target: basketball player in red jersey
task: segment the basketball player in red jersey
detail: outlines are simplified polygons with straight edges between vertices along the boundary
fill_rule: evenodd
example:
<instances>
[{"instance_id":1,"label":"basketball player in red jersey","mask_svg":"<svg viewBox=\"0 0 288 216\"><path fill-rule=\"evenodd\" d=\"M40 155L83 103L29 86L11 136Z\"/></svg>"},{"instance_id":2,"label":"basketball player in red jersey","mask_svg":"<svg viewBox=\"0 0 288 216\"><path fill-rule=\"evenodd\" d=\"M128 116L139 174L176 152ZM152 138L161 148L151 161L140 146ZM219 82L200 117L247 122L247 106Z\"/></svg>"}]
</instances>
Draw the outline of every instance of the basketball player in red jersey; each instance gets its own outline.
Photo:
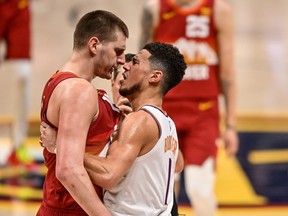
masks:
<instances>
[{"instance_id":1,"label":"basketball player in red jersey","mask_svg":"<svg viewBox=\"0 0 288 216\"><path fill-rule=\"evenodd\" d=\"M13 113L15 117L13 124L13 137L12 135L13 148L12 152L8 159L8 163L12 165L20 163L30 163L32 159L26 152L22 145L27 137L28 129L28 124L27 120L29 112L30 94L31 56L31 51L30 13L29 0L0 0L0 41L5 42L5 62L0 63L1 67L6 69L10 74L14 73L13 78L15 75L17 85L15 91L15 96L17 103L13 106ZM18 150L25 154L25 158L18 157Z\"/></svg>"},{"instance_id":2,"label":"basketball player in red jersey","mask_svg":"<svg viewBox=\"0 0 288 216\"><path fill-rule=\"evenodd\" d=\"M219 118L218 97L220 93L224 96L225 119L225 129L223 138L228 155L234 155L238 149L238 138L235 130L236 88L235 73L233 55L233 12L229 5L222 0L148 0L143 9L141 47L151 41L158 41L171 43L178 47L185 57L187 67L183 81L168 93L164 99L163 107L175 122L177 127L180 147L185 159L185 167L184 171L186 192L193 206L197 216L210 216L215 215L217 203L214 196L215 160L217 153L217 142L219 135Z\"/></svg>"},{"instance_id":3,"label":"basketball player in red jersey","mask_svg":"<svg viewBox=\"0 0 288 216\"><path fill-rule=\"evenodd\" d=\"M119 111L109 100L105 92L95 89L91 82L96 77L107 79L111 79L113 70L120 65L125 63L126 38L128 38L128 29L125 23L115 15L109 12L100 10L96 10L86 14L81 18L76 27L74 34L74 42L73 51L71 56L67 63L63 65L57 73L52 76L45 86L42 97L41 116L41 120L46 122L52 127L57 128L58 133L57 142L57 156L44 149L45 164L48 169L43 188L43 200L37 216L57 215L70 216L93 215L97 215L101 216L110 214L101 201L102 190L97 190L92 183L83 164L85 152L100 153L108 141L111 133L118 118Z\"/></svg>"}]
</instances>

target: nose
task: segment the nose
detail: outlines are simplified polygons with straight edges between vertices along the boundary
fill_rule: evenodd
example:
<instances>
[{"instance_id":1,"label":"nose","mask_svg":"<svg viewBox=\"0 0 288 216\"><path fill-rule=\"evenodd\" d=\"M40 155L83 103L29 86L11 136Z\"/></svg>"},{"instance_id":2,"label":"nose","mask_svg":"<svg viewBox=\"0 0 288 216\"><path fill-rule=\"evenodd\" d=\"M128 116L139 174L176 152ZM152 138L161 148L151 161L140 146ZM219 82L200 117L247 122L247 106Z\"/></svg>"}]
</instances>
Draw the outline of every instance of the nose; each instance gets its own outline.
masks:
<instances>
[{"instance_id":1,"label":"nose","mask_svg":"<svg viewBox=\"0 0 288 216\"><path fill-rule=\"evenodd\" d=\"M129 69L129 63L131 62L128 62L124 64L123 67L124 71L128 71Z\"/></svg>"},{"instance_id":2,"label":"nose","mask_svg":"<svg viewBox=\"0 0 288 216\"><path fill-rule=\"evenodd\" d=\"M122 54L119 56L118 56L117 60L117 64L123 65L125 62L125 54L124 53Z\"/></svg>"}]
</instances>

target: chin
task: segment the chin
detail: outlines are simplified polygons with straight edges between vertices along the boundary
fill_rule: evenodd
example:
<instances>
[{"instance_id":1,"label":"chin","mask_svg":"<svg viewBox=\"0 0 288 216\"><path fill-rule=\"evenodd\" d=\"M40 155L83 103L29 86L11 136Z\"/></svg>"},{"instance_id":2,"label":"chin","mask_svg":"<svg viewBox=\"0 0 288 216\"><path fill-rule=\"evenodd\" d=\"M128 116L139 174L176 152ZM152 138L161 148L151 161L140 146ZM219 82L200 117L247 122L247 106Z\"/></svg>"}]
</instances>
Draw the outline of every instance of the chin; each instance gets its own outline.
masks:
<instances>
[{"instance_id":1,"label":"chin","mask_svg":"<svg viewBox=\"0 0 288 216\"><path fill-rule=\"evenodd\" d=\"M108 74L104 77L100 77L104 79L111 80L112 76L112 74Z\"/></svg>"}]
</instances>

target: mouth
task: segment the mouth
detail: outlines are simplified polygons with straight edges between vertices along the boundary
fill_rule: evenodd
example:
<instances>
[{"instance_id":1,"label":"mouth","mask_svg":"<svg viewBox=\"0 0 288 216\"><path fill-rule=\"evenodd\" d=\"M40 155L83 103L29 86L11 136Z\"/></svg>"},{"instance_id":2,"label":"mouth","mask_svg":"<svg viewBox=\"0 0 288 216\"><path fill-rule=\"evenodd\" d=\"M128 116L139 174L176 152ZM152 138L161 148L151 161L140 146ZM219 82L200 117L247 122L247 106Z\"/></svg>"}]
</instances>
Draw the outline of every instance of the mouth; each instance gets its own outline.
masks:
<instances>
[{"instance_id":1,"label":"mouth","mask_svg":"<svg viewBox=\"0 0 288 216\"><path fill-rule=\"evenodd\" d=\"M127 76L124 72L122 75L124 80L128 79L127 78Z\"/></svg>"}]
</instances>

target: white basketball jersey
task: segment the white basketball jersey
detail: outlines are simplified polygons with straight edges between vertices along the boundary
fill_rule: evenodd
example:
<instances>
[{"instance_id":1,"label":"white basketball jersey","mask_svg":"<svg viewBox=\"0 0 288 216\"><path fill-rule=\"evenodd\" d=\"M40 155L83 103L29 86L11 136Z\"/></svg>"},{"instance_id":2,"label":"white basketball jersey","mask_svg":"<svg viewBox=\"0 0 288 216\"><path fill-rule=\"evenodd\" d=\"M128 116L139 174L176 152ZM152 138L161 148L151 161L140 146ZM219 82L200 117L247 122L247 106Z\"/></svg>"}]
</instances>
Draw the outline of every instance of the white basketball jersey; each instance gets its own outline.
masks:
<instances>
[{"instance_id":1,"label":"white basketball jersey","mask_svg":"<svg viewBox=\"0 0 288 216\"><path fill-rule=\"evenodd\" d=\"M173 203L174 177L175 166L178 153L178 139L175 125L171 118L163 113L161 110L156 107L146 105L140 108L150 114L155 120L159 129L159 139L153 148L149 152L144 155L137 157L129 171L123 178L120 183L111 190L105 191L104 196L104 204L109 209L113 216L126 216L130 215L137 216L154 216L159 215L166 216L170 216Z\"/></svg>"}]
</instances>

